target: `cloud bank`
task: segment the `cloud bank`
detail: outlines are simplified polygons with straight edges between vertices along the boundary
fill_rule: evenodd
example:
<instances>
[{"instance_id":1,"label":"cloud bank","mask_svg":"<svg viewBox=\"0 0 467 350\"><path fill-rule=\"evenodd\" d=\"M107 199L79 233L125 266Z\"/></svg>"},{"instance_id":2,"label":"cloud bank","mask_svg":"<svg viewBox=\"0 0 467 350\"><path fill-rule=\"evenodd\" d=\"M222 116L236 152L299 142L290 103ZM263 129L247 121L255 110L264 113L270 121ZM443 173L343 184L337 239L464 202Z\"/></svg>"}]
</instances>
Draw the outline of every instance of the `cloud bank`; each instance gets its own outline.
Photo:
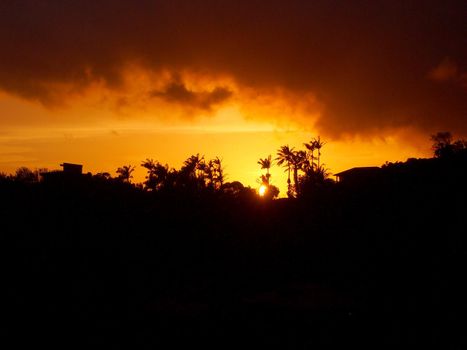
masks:
<instances>
[{"instance_id":1,"label":"cloud bank","mask_svg":"<svg viewBox=\"0 0 467 350\"><path fill-rule=\"evenodd\" d=\"M465 15L467 8L466 1L355 1L205 0L201 2L186 0L133 1L113 0L88 1L34 0L0 1L0 90L51 107L98 84L121 95L131 104L131 92L126 95L129 67L137 67L154 77L154 87L148 86L145 92L147 98L209 112L232 100L242 98L242 91L255 91L263 95L276 90L285 91L284 96L293 96L286 102L291 106L311 95L321 107L319 118L311 110L310 118L320 131L332 136L374 133L389 128L414 128L422 131L449 130L467 135L467 95L466 90L467 55ZM212 86L194 88L185 80L186 75L212 77ZM235 82L235 88L214 80L225 75ZM166 80L163 72L169 72L174 79ZM300 121L306 123L306 114Z\"/></svg>"}]
</instances>

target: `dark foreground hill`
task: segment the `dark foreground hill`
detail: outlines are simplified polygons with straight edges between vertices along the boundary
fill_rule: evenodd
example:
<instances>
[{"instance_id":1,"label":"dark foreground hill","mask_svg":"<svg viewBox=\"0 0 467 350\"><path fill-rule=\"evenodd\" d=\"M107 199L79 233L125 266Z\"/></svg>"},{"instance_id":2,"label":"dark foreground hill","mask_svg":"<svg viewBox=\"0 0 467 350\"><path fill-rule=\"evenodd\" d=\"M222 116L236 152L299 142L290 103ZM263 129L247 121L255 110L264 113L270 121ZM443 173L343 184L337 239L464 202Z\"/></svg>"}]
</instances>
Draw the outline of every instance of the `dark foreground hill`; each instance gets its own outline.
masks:
<instances>
[{"instance_id":1,"label":"dark foreground hill","mask_svg":"<svg viewBox=\"0 0 467 350\"><path fill-rule=\"evenodd\" d=\"M5 296L2 300L3 333L20 348L26 343L59 347L149 348L203 345L224 348L252 347L311 348L326 344L380 348L387 345L424 344L443 344L445 348L461 348L466 345L465 320L466 304L465 297L467 178L465 160L431 159L389 164L372 181L313 188L304 199L265 201L250 197L149 193L125 184L89 178L63 179L35 184L27 184L6 180L0 182L2 283Z\"/></svg>"}]
</instances>

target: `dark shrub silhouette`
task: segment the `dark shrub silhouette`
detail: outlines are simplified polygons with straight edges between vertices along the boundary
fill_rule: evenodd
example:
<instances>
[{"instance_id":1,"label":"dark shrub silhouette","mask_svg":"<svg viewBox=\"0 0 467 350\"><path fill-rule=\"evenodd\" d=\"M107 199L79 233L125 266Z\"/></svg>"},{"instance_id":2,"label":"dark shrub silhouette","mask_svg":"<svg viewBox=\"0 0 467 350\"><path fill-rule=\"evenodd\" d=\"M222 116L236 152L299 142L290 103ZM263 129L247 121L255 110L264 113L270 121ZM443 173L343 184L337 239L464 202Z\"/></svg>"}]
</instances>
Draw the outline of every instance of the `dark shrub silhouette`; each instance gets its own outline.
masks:
<instances>
[{"instance_id":1,"label":"dark shrub silhouette","mask_svg":"<svg viewBox=\"0 0 467 350\"><path fill-rule=\"evenodd\" d=\"M26 183L31 183L38 182L39 178L38 173L33 171L26 167L21 167L17 169L14 177L16 181Z\"/></svg>"}]
</instances>

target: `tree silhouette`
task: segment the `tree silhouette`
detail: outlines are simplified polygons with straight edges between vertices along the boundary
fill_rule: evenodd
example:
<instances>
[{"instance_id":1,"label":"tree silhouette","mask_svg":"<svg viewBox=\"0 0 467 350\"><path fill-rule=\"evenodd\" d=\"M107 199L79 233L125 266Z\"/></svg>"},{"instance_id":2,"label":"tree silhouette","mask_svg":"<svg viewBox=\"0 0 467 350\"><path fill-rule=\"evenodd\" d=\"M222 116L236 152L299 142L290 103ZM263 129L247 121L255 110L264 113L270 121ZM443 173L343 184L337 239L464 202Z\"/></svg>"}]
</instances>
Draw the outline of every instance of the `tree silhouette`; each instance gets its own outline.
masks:
<instances>
[{"instance_id":1,"label":"tree silhouette","mask_svg":"<svg viewBox=\"0 0 467 350\"><path fill-rule=\"evenodd\" d=\"M453 152L452 135L450 132L439 132L434 135L431 136L431 140L433 141L432 149L433 147L435 157L441 158L450 156Z\"/></svg>"},{"instance_id":2,"label":"tree silhouette","mask_svg":"<svg viewBox=\"0 0 467 350\"><path fill-rule=\"evenodd\" d=\"M208 166L209 172L208 170L210 183L214 190L220 190L222 187L224 183L224 170L222 164L222 160L218 157L215 158L209 161Z\"/></svg>"},{"instance_id":3,"label":"tree silhouette","mask_svg":"<svg viewBox=\"0 0 467 350\"><path fill-rule=\"evenodd\" d=\"M318 167L310 168L305 172L304 176L300 179L301 187L304 191L308 191L316 187L316 186L320 186L326 183L334 183L329 177L330 173L328 169L322 164Z\"/></svg>"},{"instance_id":4,"label":"tree silhouette","mask_svg":"<svg viewBox=\"0 0 467 350\"><path fill-rule=\"evenodd\" d=\"M467 149L467 141L462 139L454 141L451 132L439 132L431 136L431 139L433 142L432 148L434 152L435 157L440 158L447 158L466 151Z\"/></svg>"},{"instance_id":5,"label":"tree silhouette","mask_svg":"<svg viewBox=\"0 0 467 350\"><path fill-rule=\"evenodd\" d=\"M295 196L298 196L300 194L300 190L299 171L304 169L308 164L306 152L301 150L299 151L292 152L292 159L291 157L293 171L294 185L295 192Z\"/></svg>"},{"instance_id":6,"label":"tree silhouette","mask_svg":"<svg viewBox=\"0 0 467 350\"><path fill-rule=\"evenodd\" d=\"M223 166L222 161L219 157L217 157L213 160L215 171L216 171L217 181L219 184L221 188L224 183L225 177L224 169Z\"/></svg>"},{"instance_id":7,"label":"tree silhouette","mask_svg":"<svg viewBox=\"0 0 467 350\"><path fill-rule=\"evenodd\" d=\"M16 172L14 178L17 181L25 183L31 183L38 182L38 175L37 171L35 172L26 167L21 167L16 170Z\"/></svg>"},{"instance_id":8,"label":"tree silhouette","mask_svg":"<svg viewBox=\"0 0 467 350\"><path fill-rule=\"evenodd\" d=\"M187 189L190 191L198 191L204 189L206 185L206 173L209 172L208 167L205 162L204 157L197 154L191 156L185 160L177 178L177 184L183 188Z\"/></svg>"},{"instance_id":9,"label":"tree silhouette","mask_svg":"<svg viewBox=\"0 0 467 350\"><path fill-rule=\"evenodd\" d=\"M270 173L270 169L272 165L272 161L271 156L270 154L267 158L261 159L261 157L257 163L261 166L261 169L266 169L266 175L264 176L262 176L262 183L268 186L270 181L271 174Z\"/></svg>"},{"instance_id":10,"label":"tree silhouette","mask_svg":"<svg viewBox=\"0 0 467 350\"><path fill-rule=\"evenodd\" d=\"M288 192L287 190L288 197L293 197L293 191L290 178L291 174L291 170L293 162L292 157L293 159L293 148L291 148L287 145L283 146L281 146L277 152L277 156L276 159L278 165L281 166L285 167L288 174L287 182L288 186Z\"/></svg>"},{"instance_id":11,"label":"tree silhouette","mask_svg":"<svg viewBox=\"0 0 467 350\"><path fill-rule=\"evenodd\" d=\"M315 166L314 159L315 161L314 152L317 151L317 163L316 165L319 169L320 165L321 149L325 144L320 138L320 136L316 137L318 138L314 138L308 143L304 144L306 148L310 151L311 164L311 168Z\"/></svg>"},{"instance_id":12,"label":"tree silhouette","mask_svg":"<svg viewBox=\"0 0 467 350\"><path fill-rule=\"evenodd\" d=\"M105 180L110 180L112 178L110 173L106 172L99 172L92 176L95 178Z\"/></svg>"},{"instance_id":13,"label":"tree silhouette","mask_svg":"<svg viewBox=\"0 0 467 350\"><path fill-rule=\"evenodd\" d=\"M147 169L147 173L146 180L144 183L145 187L145 189L149 190L153 190L156 188L156 184L154 171L156 166L156 162L152 159L149 159L149 158L142 162L141 166Z\"/></svg>"},{"instance_id":14,"label":"tree silhouette","mask_svg":"<svg viewBox=\"0 0 467 350\"><path fill-rule=\"evenodd\" d=\"M316 149L314 140L312 140L308 143L304 143L304 145L309 151L310 162L310 166L313 167L315 165L314 160L314 153L315 149Z\"/></svg>"},{"instance_id":15,"label":"tree silhouette","mask_svg":"<svg viewBox=\"0 0 467 350\"><path fill-rule=\"evenodd\" d=\"M208 191L213 192L221 190L225 180L225 176L222 161L219 157L206 161L202 155L197 154L191 156L185 160L180 170L170 169L168 165L164 165L151 159L147 159L140 165L147 169L147 174L145 184L145 189L151 191L165 189L178 190L192 192Z\"/></svg>"},{"instance_id":16,"label":"tree silhouette","mask_svg":"<svg viewBox=\"0 0 467 350\"><path fill-rule=\"evenodd\" d=\"M204 173L205 185L211 190L215 190L216 188L216 176L215 171L214 164L212 160L211 160L203 167L204 169Z\"/></svg>"},{"instance_id":17,"label":"tree silhouette","mask_svg":"<svg viewBox=\"0 0 467 350\"><path fill-rule=\"evenodd\" d=\"M318 135L318 137L313 139L308 143L303 143L307 150L298 150L296 151L288 146L281 146L277 153L277 164L286 167L286 171L288 171L288 197L300 197L302 184L306 183L319 181L323 182L329 175L326 169L321 164L321 149L325 144ZM291 172L293 175L293 187L291 183ZM317 155L315 158L315 151L317 151ZM317 163L314 162L316 158Z\"/></svg>"},{"instance_id":18,"label":"tree silhouette","mask_svg":"<svg viewBox=\"0 0 467 350\"><path fill-rule=\"evenodd\" d=\"M118 175L118 179L123 180L121 181L129 183L132 181L129 179L133 178L132 172L133 173L136 167L129 165L125 165L121 167L119 167L116 171L116 172Z\"/></svg>"},{"instance_id":19,"label":"tree silhouette","mask_svg":"<svg viewBox=\"0 0 467 350\"><path fill-rule=\"evenodd\" d=\"M280 191L278 187L270 184L268 184L264 193L263 198L270 200L275 198L279 195Z\"/></svg>"},{"instance_id":20,"label":"tree silhouette","mask_svg":"<svg viewBox=\"0 0 467 350\"><path fill-rule=\"evenodd\" d=\"M317 167L320 168L320 161L321 153L321 149L325 144L325 142L321 141L320 136L319 136L313 140L314 147L317 151L318 152L317 161Z\"/></svg>"},{"instance_id":21,"label":"tree silhouette","mask_svg":"<svg viewBox=\"0 0 467 350\"><path fill-rule=\"evenodd\" d=\"M230 195L234 197L239 196L241 193L245 188L241 182L237 181L232 181L234 182L228 182L224 184L223 183L222 190L224 194Z\"/></svg>"},{"instance_id":22,"label":"tree silhouette","mask_svg":"<svg viewBox=\"0 0 467 350\"><path fill-rule=\"evenodd\" d=\"M169 175L169 168L167 164L163 165L160 163L151 159L147 159L140 165L147 169L147 173L146 180L144 184L147 190L157 190L167 186Z\"/></svg>"},{"instance_id":23,"label":"tree silhouette","mask_svg":"<svg viewBox=\"0 0 467 350\"><path fill-rule=\"evenodd\" d=\"M181 169L180 172L185 175L189 177L197 179L202 178L204 177L205 165L204 160L204 156L199 157L199 154L197 154L189 157L189 158L185 160Z\"/></svg>"}]
</instances>

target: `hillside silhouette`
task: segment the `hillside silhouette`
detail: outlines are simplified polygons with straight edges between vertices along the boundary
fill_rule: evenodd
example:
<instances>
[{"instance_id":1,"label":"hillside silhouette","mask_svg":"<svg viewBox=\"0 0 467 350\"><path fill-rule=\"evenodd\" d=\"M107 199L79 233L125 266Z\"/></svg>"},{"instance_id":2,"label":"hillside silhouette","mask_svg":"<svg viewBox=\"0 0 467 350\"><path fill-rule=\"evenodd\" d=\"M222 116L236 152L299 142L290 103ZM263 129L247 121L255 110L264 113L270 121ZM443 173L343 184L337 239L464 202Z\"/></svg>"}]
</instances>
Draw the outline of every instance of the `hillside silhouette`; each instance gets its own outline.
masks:
<instances>
[{"instance_id":1,"label":"hillside silhouette","mask_svg":"<svg viewBox=\"0 0 467 350\"><path fill-rule=\"evenodd\" d=\"M33 171L21 167L14 176L0 175L1 251L5 297L3 304L6 334L16 335L17 346L32 340L79 347L93 345L109 348L156 348L168 342L174 347L200 344L222 348L255 347L308 348L326 344L380 348L390 344L444 344L448 349L466 346L465 319L467 290L463 281L466 267L467 145L463 140L453 141L449 132L433 135L434 157L385 164L370 176L331 182L320 157L323 143L318 137L302 151L285 146L278 151L277 162L289 175L288 198L272 199L278 194L260 198L254 190L236 181L226 182L221 159L206 160L200 155L191 156L178 171L148 158L142 164L149 172L144 184L133 184L130 179L134 166L126 165L118 169L118 176ZM272 156L257 161L262 170L261 183L269 186Z\"/></svg>"}]
</instances>

